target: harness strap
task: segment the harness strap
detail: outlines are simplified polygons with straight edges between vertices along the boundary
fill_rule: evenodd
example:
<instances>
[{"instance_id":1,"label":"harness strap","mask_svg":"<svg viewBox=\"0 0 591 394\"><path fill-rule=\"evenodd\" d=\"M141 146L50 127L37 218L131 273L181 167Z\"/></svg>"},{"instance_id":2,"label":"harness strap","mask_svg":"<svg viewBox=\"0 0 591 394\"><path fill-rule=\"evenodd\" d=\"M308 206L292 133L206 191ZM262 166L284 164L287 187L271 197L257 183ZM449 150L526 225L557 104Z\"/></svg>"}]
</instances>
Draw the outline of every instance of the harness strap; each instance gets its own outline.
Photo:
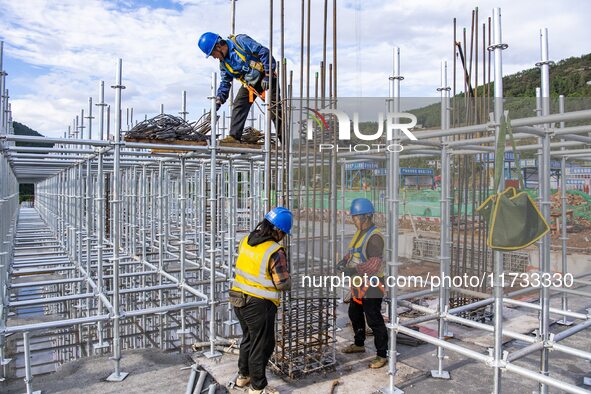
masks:
<instances>
[{"instance_id":1,"label":"harness strap","mask_svg":"<svg viewBox=\"0 0 591 394\"><path fill-rule=\"evenodd\" d=\"M244 49L237 41L236 36L232 35L228 37L234 44L234 51L240 58L244 62L249 64L247 65L260 72L264 73L264 67L263 63L259 60L258 56ZM256 61L252 60L248 61L247 58L247 54L257 59ZM234 71L231 72L235 73Z\"/></svg>"}]
</instances>

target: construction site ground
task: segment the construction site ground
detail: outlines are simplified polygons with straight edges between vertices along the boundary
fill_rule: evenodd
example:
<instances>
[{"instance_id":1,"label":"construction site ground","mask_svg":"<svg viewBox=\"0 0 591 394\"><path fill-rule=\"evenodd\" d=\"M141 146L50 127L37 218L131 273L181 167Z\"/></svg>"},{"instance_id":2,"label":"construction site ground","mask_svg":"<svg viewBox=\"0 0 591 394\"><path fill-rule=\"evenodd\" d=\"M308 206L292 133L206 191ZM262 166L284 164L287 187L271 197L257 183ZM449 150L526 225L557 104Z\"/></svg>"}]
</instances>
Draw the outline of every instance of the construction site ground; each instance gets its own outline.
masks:
<instances>
[{"instance_id":1,"label":"construction site ground","mask_svg":"<svg viewBox=\"0 0 591 394\"><path fill-rule=\"evenodd\" d=\"M591 226L576 225L571 228L567 234L567 247L569 252L578 253L591 254ZM440 224L435 222L416 221L415 218L414 227L420 235L424 235L428 237L439 238L440 230ZM552 247L555 250L562 248L561 234L554 231L551 233ZM401 229L408 231L414 230L408 217L405 218L401 219L400 224ZM462 239L464 234L463 231L459 231L460 239ZM472 235L471 230L468 235L469 239ZM478 231L474 232L476 237L478 237ZM588 222L581 222L586 224Z\"/></svg>"},{"instance_id":2,"label":"construction site ground","mask_svg":"<svg viewBox=\"0 0 591 394\"><path fill-rule=\"evenodd\" d=\"M209 359L198 353L183 355L176 353L165 353L156 349L123 351L122 370L131 374L123 381L118 383L106 382L106 378L113 370L113 363L108 356L86 358L65 364L54 373L34 376L33 387L43 388L45 393L111 393L178 393L184 391L190 374L191 359L209 372L220 385L216 393L244 393L239 389L226 390L225 386L236 372L237 355L228 353L217 359ZM338 350L350 343L353 336L347 315L347 305L339 302L337 310L337 364L335 368L312 374L295 381L284 380L269 370L268 375L271 386L276 388L282 393L327 393L344 394L373 393L387 386L389 381L386 368L372 370L366 367L375 354L372 335L366 342L366 354L343 354ZM398 350L400 354L396 381L398 387L409 393L447 392L452 393L489 393L492 382L492 369L483 370L481 365L451 352L446 352L445 369L451 373L451 380L437 380L430 377L430 370L437 367L436 348L428 344L410 346L398 344ZM550 374L556 378L583 387L583 377L588 375L591 370L590 362L554 351L551 359ZM486 353L486 348L492 346L492 334L451 323L449 328L453 334L452 342L463 342L464 346ZM522 333L531 333L538 327L538 312L517 308L504 308L505 328ZM503 373L503 392L511 393L536 391L538 387L535 382L510 373ZM564 345L587 350L591 349L591 337L584 332L564 340ZM591 305L591 300L580 297L570 297L570 310L584 313ZM23 379L6 382L1 392L17 394L24 391ZM402 266L402 272L427 272L437 268L435 264L420 265L407 263ZM537 369L539 362L539 351L515 362L519 365ZM505 338L505 350L510 352L526 346L522 342ZM420 324L420 331L436 336L436 321ZM568 327L552 323L551 332L559 332ZM558 307L561 299L554 295L551 306ZM432 307L437 300L432 297L426 303ZM560 317L553 315L553 322ZM405 312L401 307L399 313Z\"/></svg>"}]
</instances>

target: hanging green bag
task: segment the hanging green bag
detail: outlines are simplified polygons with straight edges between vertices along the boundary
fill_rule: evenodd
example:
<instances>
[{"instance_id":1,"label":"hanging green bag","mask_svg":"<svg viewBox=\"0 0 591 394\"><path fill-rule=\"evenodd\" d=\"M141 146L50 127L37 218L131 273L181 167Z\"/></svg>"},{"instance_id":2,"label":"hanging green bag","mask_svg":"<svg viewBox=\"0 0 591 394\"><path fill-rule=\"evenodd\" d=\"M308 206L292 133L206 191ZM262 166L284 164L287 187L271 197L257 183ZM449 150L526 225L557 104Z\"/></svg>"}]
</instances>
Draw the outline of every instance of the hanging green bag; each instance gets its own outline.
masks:
<instances>
[{"instance_id":1,"label":"hanging green bag","mask_svg":"<svg viewBox=\"0 0 591 394\"><path fill-rule=\"evenodd\" d=\"M526 192L519 192L513 187L509 187L505 191L494 194L487 198L477 209L480 215L484 217L488 224L487 244L492 250L510 251L524 248L536 242L550 230L548 224L539 210L536 204ZM514 154L517 151L510 123L506 111L501 124L495 155L495 190L498 190L504 167L506 135L508 131ZM519 161L516 156L515 161L519 177L519 186L523 189L523 180Z\"/></svg>"}]
</instances>

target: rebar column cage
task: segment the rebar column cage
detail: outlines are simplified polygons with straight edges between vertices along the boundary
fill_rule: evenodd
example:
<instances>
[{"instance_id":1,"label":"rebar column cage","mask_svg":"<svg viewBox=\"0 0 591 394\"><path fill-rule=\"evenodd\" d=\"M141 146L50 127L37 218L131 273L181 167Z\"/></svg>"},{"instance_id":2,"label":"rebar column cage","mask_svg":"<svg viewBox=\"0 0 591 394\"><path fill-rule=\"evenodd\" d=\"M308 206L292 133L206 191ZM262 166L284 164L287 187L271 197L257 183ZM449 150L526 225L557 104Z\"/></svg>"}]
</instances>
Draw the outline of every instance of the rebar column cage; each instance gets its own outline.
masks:
<instances>
[{"instance_id":1,"label":"rebar column cage","mask_svg":"<svg viewBox=\"0 0 591 394\"><path fill-rule=\"evenodd\" d=\"M300 100L293 99L292 76L281 61L282 116L284 141L278 146L270 146L271 126L268 111L280 110L266 102L260 122L267 138L262 150L216 145L217 123L213 121L210 146L153 144L121 141L121 109L122 69L119 61L115 86L115 130L109 131L109 109L104 99L104 82L100 85L97 115L91 108L77 116L62 139L14 135L1 57L0 61L0 377L23 377L30 392L34 375L69 361L94 354L114 355L113 381L126 377L119 364L127 349L140 348L186 351L192 344L205 348L207 357L219 357L222 345L241 334L227 298L238 242L260 221L268 207L285 204L295 212L294 232L287 245L294 283L303 275L329 275L345 248L344 166L347 161L369 158L388 162L386 224L389 274L396 275L399 263L399 200L397 178L401 160L416 157L437 157L444 163L461 163L463 174L471 173L473 158L493 152L503 113L502 60L501 12L494 9L489 54L494 57L495 91L486 115L463 125L454 123L444 66L441 81L442 121L439 129L416 132L417 142L394 133L406 149L398 155L372 151L357 153L317 151L318 143L336 143L336 133L314 132L314 140L305 140L307 109L337 109L336 36L333 32L333 64L326 62L326 33L323 60L318 74L311 75L309 51L304 79L304 48L310 48L309 28L305 43L303 22L301 36ZM554 377L549 366L550 350L591 360L591 352L562 345L560 341L591 327L589 313L568 310L568 295L590 297L584 290L553 287L503 291L502 270L523 269L523 255L487 251L482 242L457 242L469 230L483 226L477 218L453 232L453 206L469 201L451 190L465 180L451 175L451 166L444 166L440 243L416 239L421 258L440 262L440 273L491 272L493 285L480 288L438 288L440 302L432 309L418 303L424 292L399 295L395 289L389 289L389 384L382 392L396 393L396 334L402 333L437 346L437 362L433 363L432 377L446 378L445 351L457 353L493 370L495 394L502 392L502 372L512 372L537 382L542 393L550 386L575 394L588 391ZM335 365L336 298L331 294L296 288L285 295L279 313L277 346L271 365L291 379ZM550 180L550 157L561 158L563 169L567 160L591 161L591 150L581 146L591 143L589 124L554 127L557 122L590 122L590 108L551 114L547 105L549 82L547 32L542 30L540 116L511 119L519 152L540 151L541 179ZM503 304L541 311L538 337L516 333L503 327ZM457 323L495 335L494 349L475 350L447 340L450 326ZM439 322L437 339L401 324L397 306L409 307ZM18 183L35 183L35 204L19 204ZM493 325L474 321L466 315L492 304ZM540 353L540 371L528 369L514 362L533 352ZM527 341L527 347L511 353L503 353L502 336ZM390 101L396 107L401 78L397 50ZM549 316L558 316L573 326L553 336L549 329ZM542 241L540 273L550 273L549 239ZM549 219L549 181L540 185L540 203L544 216ZM458 256L475 256L472 260L487 261L489 265L453 265ZM56 359L31 364L30 353L49 354ZM538 291L540 302L523 302L515 297ZM51 147L16 146L15 142L39 142L55 144ZM550 307L551 292L562 295L561 308ZM485 171L469 180L484 184ZM98 137L92 135L93 118L99 123ZM574 283L588 286L587 272ZM25 368L15 367L17 357L24 357ZM563 272L568 272L566 253L562 254ZM333 2L333 26L336 30L336 2ZM211 92L211 112L215 112L215 96ZM186 93L180 112L186 117ZM528 143L532 136L541 138L537 143Z\"/></svg>"}]
</instances>

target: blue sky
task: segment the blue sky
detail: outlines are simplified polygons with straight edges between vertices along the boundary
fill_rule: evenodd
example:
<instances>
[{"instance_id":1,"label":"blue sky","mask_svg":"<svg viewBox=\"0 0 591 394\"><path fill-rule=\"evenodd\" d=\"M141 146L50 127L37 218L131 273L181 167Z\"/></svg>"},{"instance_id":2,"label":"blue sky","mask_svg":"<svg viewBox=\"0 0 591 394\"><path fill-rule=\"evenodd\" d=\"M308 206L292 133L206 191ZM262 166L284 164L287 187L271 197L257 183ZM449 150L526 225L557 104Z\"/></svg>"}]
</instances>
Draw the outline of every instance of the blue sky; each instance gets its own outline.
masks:
<instances>
[{"instance_id":1,"label":"blue sky","mask_svg":"<svg viewBox=\"0 0 591 394\"><path fill-rule=\"evenodd\" d=\"M197 37L204 31L215 31L226 36L230 31L230 0L165 0L151 1L129 0L116 1L86 0L0 0L0 39L5 41L4 65L15 119L49 136L61 136L82 108L86 109L89 97L97 98L100 79L108 86L113 85L117 58L123 58L123 78L127 88L123 93L123 108L133 107L136 119L155 115L163 103L166 112L177 114L180 108L182 90L187 90L189 118L195 120L207 103L205 99L210 93L210 77L217 68L216 61L205 59L196 46ZM538 29L549 27L550 57L555 60L591 52L591 25L588 20L591 10L591 2L583 0L545 1L523 0L474 1L410 0L337 0L339 94L346 96L387 96L388 78L392 72L392 47L401 47L402 91L403 96L438 96L440 59L452 57L452 18L458 17L458 26L469 28L471 10L478 5L481 23L497 5L502 8L504 41L510 46L504 53L504 73L508 74L533 66L539 59ZM239 0L236 4L236 32L248 34L265 45L269 40L269 0ZM294 71L295 86L299 86L300 0L286 0L285 53L289 69ZM323 0L312 0L312 76L321 60ZM274 55L279 56L279 0L275 0ZM332 26L328 26L328 57L332 60ZM114 103L114 91L106 88L106 102Z\"/></svg>"}]
</instances>

